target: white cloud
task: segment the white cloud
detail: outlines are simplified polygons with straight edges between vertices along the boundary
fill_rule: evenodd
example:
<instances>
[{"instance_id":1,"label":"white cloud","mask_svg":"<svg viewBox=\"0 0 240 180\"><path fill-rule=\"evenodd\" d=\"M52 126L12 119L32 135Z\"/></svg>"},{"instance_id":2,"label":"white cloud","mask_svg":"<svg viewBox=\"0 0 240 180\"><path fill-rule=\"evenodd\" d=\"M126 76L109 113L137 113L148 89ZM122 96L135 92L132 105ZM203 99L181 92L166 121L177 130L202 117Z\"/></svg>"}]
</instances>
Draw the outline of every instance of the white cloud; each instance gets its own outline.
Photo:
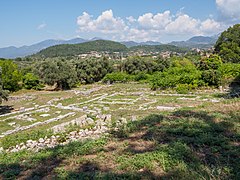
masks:
<instances>
[{"instance_id":1,"label":"white cloud","mask_svg":"<svg viewBox=\"0 0 240 180\"><path fill-rule=\"evenodd\" d=\"M197 19L183 13L182 10L173 15L169 10L164 12L155 14L151 13L146 13L137 17L130 16L128 17L122 18L114 16L112 10L108 10L101 13L98 17L94 17L86 12L77 18L78 32L85 33L92 33L97 34L106 39L123 40L146 41L146 40L163 41L168 41L173 39L172 36L177 39L185 39L195 35L212 35L218 33L226 27L221 23L216 21L211 17L207 19L203 20Z\"/></svg>"},{"instance_id":2,"label":"white cloud","mask_svg":"<svg viewBox=\"0 0 240 180\"><path fill-rule=\"evenodd\" d=\"M224 29L222 28L226 28L218 22L213 19L206 19L205 21L201 22L200 30L205 33L215 33L216 31L220 31Z\"/></svg>"},{"instance_id":3,"label":"white cloud","mask_svg":"<svg viewBox=\"0 0 240 180\"><path fill-rule=\"evenodd\" d=\"M141 16L139 16L138 21L138 22L143 28L150 29L161 29L165 28L165 26L171 22L171 18L170 11L166 11L163 13L158 13L155 15L154 15L151 13L147 13Z\"/></svg>"},{"instance_id":4,"label":"white cloud","mask_svg":"<svg viewBox=\"0 0 240 180\"><path fill-rule=\"evenodd\" d=\"M43 23L37 26L38 31L39 30L43 29L48 25L45 23Z\"/></svg>"},{"instance_id":5,"label":"white cloud","mask_svg":"<svg viewBox=\"0 0 240 180\"><path fill-rule=\"evenodd\" d=\"M166 27L166 32L172 34L187 34L196 35L200 34L200 32L198 28L200 21L188 16L189 15L184 14L180 14L175 18L177 19L172 20Z\"/></svg>"},{"instance_id":6,"label":"white cloud","mask_svg":"<svg viewBox=\"0 0 240 180\"><path fill-rule=\"evenodd\" d=\"M127 27L122 19L118 17L114 17L113 14L112 10L108 10L103 12L102 13L102 14L95 19L92 19L92 16L85 12L84 11L83 15L78 17L77 19L77 23L79 26L79 31L82 32L87 32L96 31L107 34L112 34L121 32L127 29Z\"/></svg>"},{"instance_id":7,"label":"white cloud","mask_svg":"<svg viewBox=\"0 0 240 180\"><path fill-rule=\"evenodd\" d=\"M137 21L133 16L130 16L128 17L125 18L130 22L128 23L133 23Z\"/></svg>"},{"instance_id":8,"label":"white cloud","mask_svg":"<svg viewBox=\"0 0 240 180\"><path fill-rule=\"evenodd\" d=\"M240 20L240 0L216 0L216 4L218 9L220 10L221 14L224 17L222 18L229 19L231 21L233 21Z\"/></svg>"}]
</instances>

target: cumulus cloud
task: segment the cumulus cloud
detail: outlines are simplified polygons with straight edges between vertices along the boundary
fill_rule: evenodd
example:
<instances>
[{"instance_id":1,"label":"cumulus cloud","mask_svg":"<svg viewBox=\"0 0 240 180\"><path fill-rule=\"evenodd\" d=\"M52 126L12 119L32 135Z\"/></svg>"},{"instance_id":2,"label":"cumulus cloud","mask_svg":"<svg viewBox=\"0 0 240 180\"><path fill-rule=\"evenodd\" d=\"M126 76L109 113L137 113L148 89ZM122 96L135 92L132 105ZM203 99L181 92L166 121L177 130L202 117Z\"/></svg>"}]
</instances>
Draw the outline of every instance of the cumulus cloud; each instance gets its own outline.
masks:
<instances>
[{"instance_id":1,"label":"cumulus cloud","mask_svg":"<svg viewBox=\"0 0 240 180\"><path fill-rule=\"evenodd\" d=\"M222 17L223 18L227 19L231 21L233 21L240 20L240 0L216 0L216 3L217 7L221 13Z\"/></svg>"},{"instance_id":2,"label":"cumulus cloud","mask_svg":"<svg viewBox=\"0 0 240 180\"><path fill-rule=\"evenodd\" d=\"M102 13L97 19L92 19L92 16L85 12L80 16L77 19L77 23L79 27L79 31L81 32L85 32L96 31L103 33L118 33L123 31L127 29L127 27L122 19L118 17L114 17L113 14L112 10L108 10L103 12Z\"/></svg>"},{"instance_id":3,"label":"cumulus cloud","mask_svg":"<svg viewBox=\"0 0 240 180\"><path fill-rule=\"evenodd\" d=\"M180 14L177 18L171 21L166 27L166 32L172 34L190 34L195 35L193 34L198 34L200 33L198 28L200 21L190 17L188 15L184 14Z\"/></svg>"},{"instance_id":4,"label":"cumulus cloud","mask_svg":"<svg viewBox=\"0 0 240 180\"><path fill-rule=\"evenodd\" d=\"M218 32L224 29L222 28L225 28L224 25L220 25L222 24L218 22L213 19L206 19L205 21L201 22L200 31L204 32L205 33L213 33Z\"/></svg>"},{"instance_id":5,"label":"cumulus cloud","mask_svg":"<svg viewBox=\"0 0 240 180\"><path fill-rule=\"evenodd\" d=\"M100 33L104 37L109 39L120 40L133 40L138 41L153 40L162 41L162 37L171 39L172 35L179 38L184 37L184 38L189 37L196 35L212 35L218 33L225 28L222 23L215 21L212 17L204 20L200 20L183 13L182 11L175 14L173 14L169 11L164 12L155 14L151 13L146 13L137 17L130 16L128 17L122 18L114 16L113 12L112 10L108 10L101 13L98 17L94 17L86 12L77 18L78 30L80 32L85 32Z\"/></svg>"},{"instance_id":6,"label":"cumulus cloud","mask_svg":"<svg viewBox=\"0 0 240 180\"><path fill-rule=\"evenodd\" d=\"M37 26L38 31L39 30L43 29L48 25L45 23L43 23Z\"/></svg>"},{"instance_id":7,"label":"cumulus cloud","mask_svg":"<svg viewBox=\"0 0 240 180\"><path fill-rule=\"evenodd\" d=\"M130 22L128 23L133 23L137 21L133 16L130 16L128 17L125 18Z\"/></svg>"},{"instance_id":8,"label":"cumulus cloud","mask_svg":"<svg viewBox=\"0 0 240 180\"><path fill-rule=\"evenodd\" d=\"M147 13L141 16L139 16L138 21L139 25L143 27L143 28L150 29L164 29L166 25L170 23L172 21L170 13L170 11L166 11L162 13L156 13L158 14L154 15L151 13Z\"/></svg>"}]
</instances>

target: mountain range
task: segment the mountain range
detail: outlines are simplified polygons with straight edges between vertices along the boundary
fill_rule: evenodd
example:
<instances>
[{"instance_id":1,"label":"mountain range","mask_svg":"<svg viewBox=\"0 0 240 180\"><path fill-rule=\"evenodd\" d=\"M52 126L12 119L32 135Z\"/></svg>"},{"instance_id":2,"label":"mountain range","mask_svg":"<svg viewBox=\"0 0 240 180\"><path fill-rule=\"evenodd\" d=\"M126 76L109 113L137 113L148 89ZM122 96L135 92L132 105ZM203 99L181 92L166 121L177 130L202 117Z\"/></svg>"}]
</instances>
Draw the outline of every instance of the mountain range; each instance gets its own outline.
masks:
<instances>
[{"instance_id":1,"label":"mountain range","mask_svg":"<svg viewBox=\"0 0 240 180\"><path fill-rule=\"evenodd\" d=\"M216 42L218 38L218 35L209 37L203 36L195 36L191 38L186 41L174 41L170 43L169 44L181 47L194 48L206 49L209 48L213 47Z\"/></svg>"},{"instance_id":2,"label":"mountain range","mask_svg":"<svg viewBox=\"0 0 240 180\"><path fill-rule=\"evenodd\" d=\"M19 47L9 46L11 47L0 48L0 58L10 58L10 59L19 57L23 57L34 54L42 50L52 46L64 44L78 44L87 42L91 41L100 40L102 39L97 37L89 40L78 38L67 40L57 40L51 39L40 42L32 45ZM174 41L170 43L169 44L169 45L173 45L181 47L196 48L208 48L212 47L215 43L217 39L217 36L210 37L200 36L195 36L186 41ZM141 42L129 41L122 41L124 42L119 42L129 48L130 47L138 46L153 45L160 45L163 43L152 41Z\"/></svg>"}]
</instances>

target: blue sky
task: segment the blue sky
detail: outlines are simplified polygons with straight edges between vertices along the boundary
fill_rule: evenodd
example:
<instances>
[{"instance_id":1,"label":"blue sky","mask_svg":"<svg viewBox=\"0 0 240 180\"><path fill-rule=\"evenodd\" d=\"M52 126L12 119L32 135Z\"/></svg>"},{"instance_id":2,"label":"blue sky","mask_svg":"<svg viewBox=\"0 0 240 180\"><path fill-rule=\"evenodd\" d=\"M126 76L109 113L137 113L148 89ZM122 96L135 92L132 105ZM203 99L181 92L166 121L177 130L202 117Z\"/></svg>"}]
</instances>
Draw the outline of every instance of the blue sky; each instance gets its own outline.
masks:
<instances>
[{"instance_id":1,"label":"blue sky","mask_svg":"<svg viewBox=\"0 0 240 180\"><path fill-rule=\"evenodd\" d=\"M110 0L57 0L0 0L0 20L1 24L0 35L0 47L29 45L47 39L69 39L77 37L87 38L100 37L108 39L122 41L126 40L143 41L152 40L154 41L167 42L174 40L185 40L195 35L214 35L224 30L231 25L240 22L240 0L142 0L120 0L122 1Z\"/></svg>"}]
</instances>

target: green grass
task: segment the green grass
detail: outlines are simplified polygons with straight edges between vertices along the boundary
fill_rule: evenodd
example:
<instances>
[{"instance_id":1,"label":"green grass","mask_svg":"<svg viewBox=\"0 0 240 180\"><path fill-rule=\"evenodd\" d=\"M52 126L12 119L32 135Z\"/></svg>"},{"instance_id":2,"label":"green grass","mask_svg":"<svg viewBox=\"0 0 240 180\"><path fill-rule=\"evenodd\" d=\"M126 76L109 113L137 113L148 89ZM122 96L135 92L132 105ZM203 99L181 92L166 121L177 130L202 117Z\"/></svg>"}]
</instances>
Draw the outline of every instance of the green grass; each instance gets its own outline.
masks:
<instances>
[{"instance_id":1,"label":"green grass","mask_svg":"<svg viewBox=\"0 0 240 180\"><path fill-rule=\"evenodd\" d=\"M75 142L65 146L61 146L51 149L42 150L37 153L33 153L25 151L14 153L0 154L0 179L40 179L44 178L49 179L240 179L240 99L223 99L212 94L200 92L196 95L183 96L189 98L200 96L200 99L209 98L219 99L220 103L206 102L197 102L190 100L179 100L177 96L148 95L146 100L139 100L133 105L105 105L111 109L103 112L112 114L113 122L123 117L130 121L133 115L137 117L137 121L131 122L124 126L120 127L117 131L113 129L107 137L94 140L89 140L82 142ZM1 140L6 147L25 141L30 138L34 140L47 135L46 129L60 123L69 121L84 114L78 113L76 116L67 118L58 122L51 123L46 126L42 126L15 134ZM145 84L116 84L111 86L105 86L101 90L90 95L87 99L90 99L100 93L107 93L112 94L116 92L126 93L126 96L118 96L110 97L111 100L126 97L135 99L137 96L132 96L127 92L136 92L144 90L146 94L152 93ZM162 105L169 106L181 105L181 108L171 112L162 112L156 109L139 110L137 109L145 103L156 99L158 103L147 105L153 107ZM91 110L95 107L102 109L102 105L95 101L79 107L88 106ZM72 97L66 99L65 104L79 102L79 99ZM74 130L78 127L72 127L67 130ZM96 86L86 86L88 89ZM80 90L86 87L81 85ZM55 97L53 92L50 97ZM57 92L58 96L63 92ZM77 98L86 98L80 96ZM120 109L124 107L128 109Z\"/></svg>"}]
</instances>

